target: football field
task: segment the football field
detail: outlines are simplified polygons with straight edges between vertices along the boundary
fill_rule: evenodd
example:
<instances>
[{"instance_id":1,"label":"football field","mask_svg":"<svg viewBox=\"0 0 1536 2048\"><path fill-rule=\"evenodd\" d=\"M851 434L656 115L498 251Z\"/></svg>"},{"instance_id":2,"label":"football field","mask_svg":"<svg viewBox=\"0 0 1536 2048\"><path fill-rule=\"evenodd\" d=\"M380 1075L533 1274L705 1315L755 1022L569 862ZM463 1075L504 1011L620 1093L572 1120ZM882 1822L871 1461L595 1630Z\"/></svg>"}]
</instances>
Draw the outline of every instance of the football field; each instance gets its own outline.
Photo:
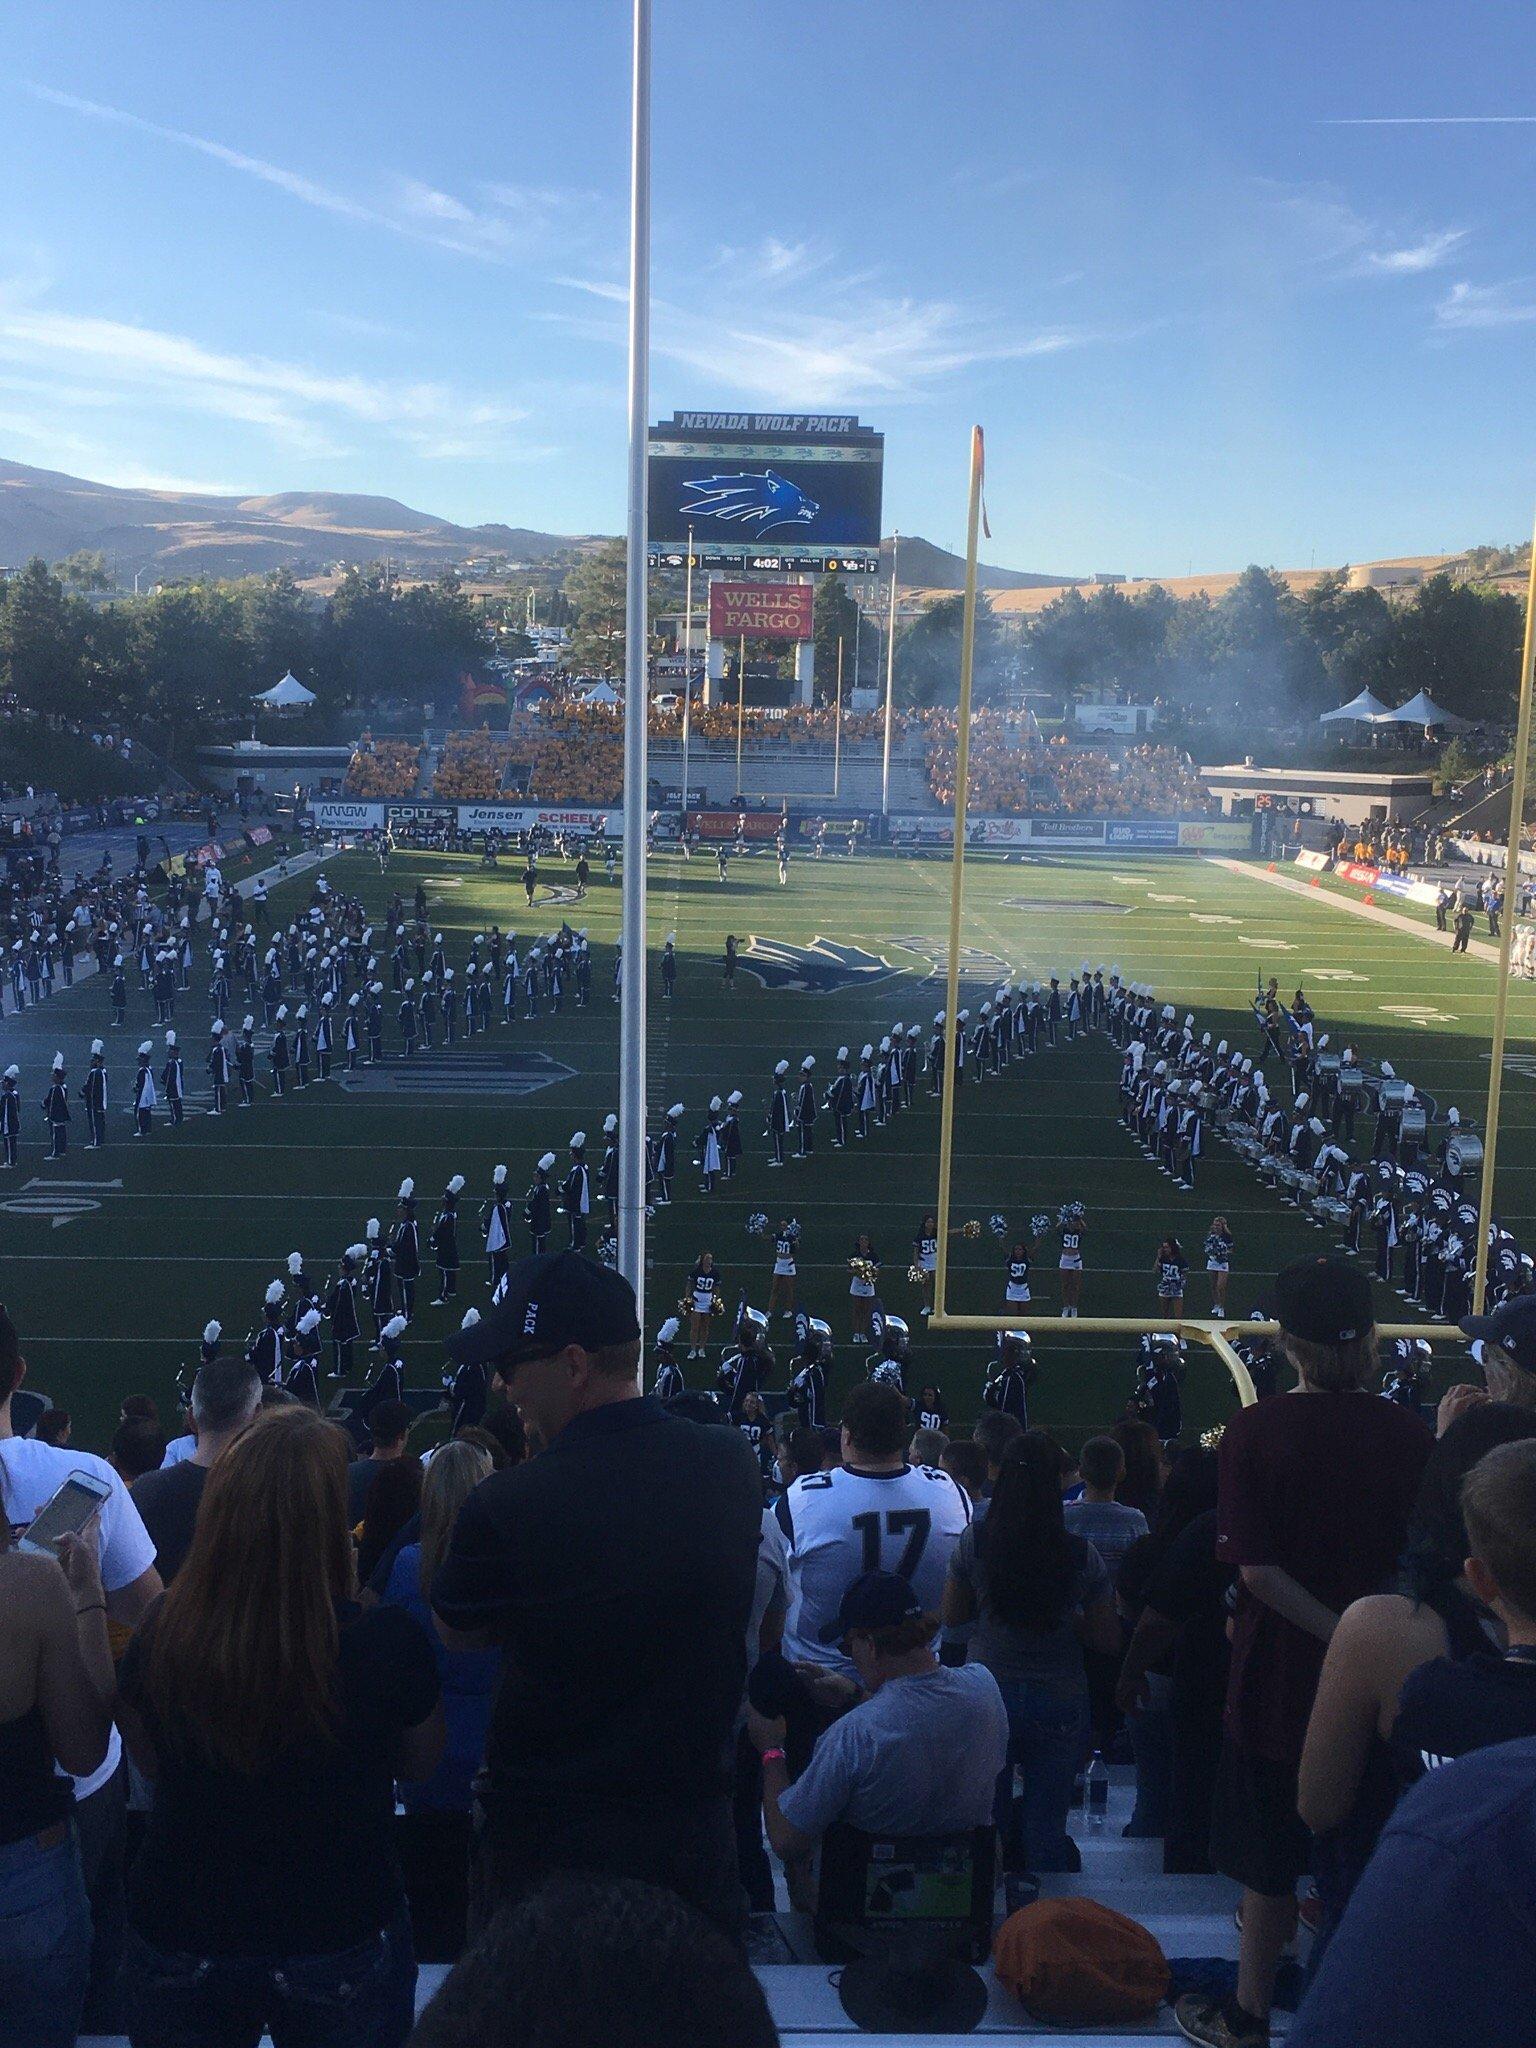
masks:
<instances>
[{"instance_id":1,"label":"football field","mask_svg":"<svg viewBox=\"0 0 1536 2048\"><path fill-rule=\"evenodd\" d=\"M471 934L497 923L526 946L565 920L588 931L594 952L591 1006L502 1026L453 1049L402 1059L388 992L384 1066L271 1100L263 1058L257 1106L210 1120L206 1110L206 956L176 1012L191 1089L187 1124L135 1141L126 1107L136 1045L151 1032L149 1002L131 983L128 1024L112 1031L104 984L95 978L0 1026L0 1062L21 1065L24 1118L20 1168L0 1178L0 1292L21 1333L32 1382L76 1415L76 1442L103 1447L122 1395L147 1390L170 1412L174 1382L210 1316L238 1343L259 1318L263 1290L295 1249L322 1281L373 1215L389 1230L401 1177L415 1178L426 1268L406 1352L408 1385L436 1385L446 1333L487 1294L476 1219L497 1162L506 1162L516 1217L537 1156L585 1128L595 1170L604 1115L617 1107L618 1009L612 991L620 890L601 876L579 904L565 863L550 862L532 914L511 863L491 874L470 857L397 854L383 876L372 857L342 852L327 867L336 891L359 894L378 923L389 891L425 884L432 922L461 971ZM937 1380L958 1423L978 1411L986 1339L924 1333L906 1275L914 1235L936 1189L938 1109L920 1082L916 1107L838 1153L824 1113L813 1159L771 1171L763 1117L775 1062L815 1054L818 1095L832 1081L835 1052L916 1022L926 1038L944 999L949 872L947 857L798 858L780 888L771 852L734 862L722 884L712 859L660 851L652 863L649 1095L653 1126L669 1103L685 1104L675 1199L653 1222L646 1339L676 1303L689 1265L706 1246L725 1275L725 1298L766 1306L771 1245L746 1229L753 1211L800 1220L799 1298L834 1327L833 1399L864 1367L849 1339L848 1261L857 1232L868 1229L883 1261L881 1297L914 1324L909 1389ZM1441 1120L1450 1104L1481 1126L1495 969L1359 917L1320 892L1310 900L1194 856L978 856L968 861L963 1000L974 1010L1004 979L1066 977L1086 962L1147 983L1217 1040L1257 1049L1249 1003L1259 977L1308 992L1321 1031L1418 1084ZM1189 1194L1152 1166L1116 1120L1119 1056L1104 1034L1025 1058L958 1097L953 1222L980 1219L982 1235L952 1240L951 1308L1003 1317L1003 1245L986 1225L998 1213L1013 1233L1074 1197L1088 1209L1083 1314L1154 1314L1152 1260L1161 1233L1175 1229L1192 1264L1187 1312L1209 1306L1202 1245L1213 1215L1225 1214L1236 1241L1229 1310L1265 1306L1276 1267L1331 1240L1262 1185L1213 1132ZM1133 1383L1132 1342L1071 1336L1038 1335L1035 1416L1074 1439L1117 1416ZM1515 987L1497 1209L1525 1243L1536 1234L1536 990ZM78 1102L67 1162L44 1164L39 1103L56 1046L77 1089L93 1035L107 1040L113 1104L107 1148L87 1152ZM711 1095L743 1090L741 1173L713 1197L700 1193L690 1154ZM426 1230L445 1181L463 1173L461 1300L453 1313L435 1308ZM1194 1349L1186 1389L1186 1433L1226 1414L1232 1397L1215 1357ZM1034 1314L1059 1304L1051 1241L1036 1250ZM654 961L673 930L680 964L675 998L662 1000ZM272 890L273 923L308 904L312 875ZM727 931L738 936L741 970L727 991L720 962ZM790 1326L772 1330L783 1361Z\"/></svg>"}]
</instances>

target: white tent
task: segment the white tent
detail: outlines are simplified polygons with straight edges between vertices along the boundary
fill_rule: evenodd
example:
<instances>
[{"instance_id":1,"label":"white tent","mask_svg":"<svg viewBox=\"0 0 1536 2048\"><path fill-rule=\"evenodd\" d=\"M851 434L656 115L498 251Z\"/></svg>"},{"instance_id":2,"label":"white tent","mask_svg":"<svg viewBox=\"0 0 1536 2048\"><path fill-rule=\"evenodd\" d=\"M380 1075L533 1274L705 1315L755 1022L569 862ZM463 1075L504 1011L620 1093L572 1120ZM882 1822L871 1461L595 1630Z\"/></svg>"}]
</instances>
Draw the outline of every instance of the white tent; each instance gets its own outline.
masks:
<instances>
[{"instance_id":1,"label":"white tent","mask_svg":"<svg viewBox=\"0 0 1536 2048\"><path fill-rule=\"evenodd\" d=\"M316 702L316 694L307 688L289 671L275 685L255 697L256 704L273 709L299 709Z\"/></svg>"},{"instance_id":2,"label":"white tent","mask_svg":"<svg viewBox=\"0 0 1536 2048\"><path fill-rule=\"evenodd\" d=\"M1440 707L1421 689L1414 697L1395 709L1383 710L1372 719L1373 723L1382 724L1391 723L1429 727L1439 727L1455 731L1470 729L1470 722Z\"/></svg>"},{"instance_id":3,"label":"white tent","mask_svg":"<svg viewBox=\"0 0 1536 2048\"><path fill-rule=\"evenodd\" d=\"M619 693L606 680L599 680L593 687L581 693L579 701L585 705L600 705L609 706L616 705L622 701Z\"/></svg>"},{"instance_id":4,"label":"white tent","mask_svg":"<svg viewBox=\"0 0 1536 2048\"><path fill-rule=\"evenodd\" d=\"M1378 718L1387 713L1388 707L1378 699L1366 688L1344 705L1321 715L1320 722L1326 723L1340 721L1364 721Z\"/></svg>"}]
</instances>

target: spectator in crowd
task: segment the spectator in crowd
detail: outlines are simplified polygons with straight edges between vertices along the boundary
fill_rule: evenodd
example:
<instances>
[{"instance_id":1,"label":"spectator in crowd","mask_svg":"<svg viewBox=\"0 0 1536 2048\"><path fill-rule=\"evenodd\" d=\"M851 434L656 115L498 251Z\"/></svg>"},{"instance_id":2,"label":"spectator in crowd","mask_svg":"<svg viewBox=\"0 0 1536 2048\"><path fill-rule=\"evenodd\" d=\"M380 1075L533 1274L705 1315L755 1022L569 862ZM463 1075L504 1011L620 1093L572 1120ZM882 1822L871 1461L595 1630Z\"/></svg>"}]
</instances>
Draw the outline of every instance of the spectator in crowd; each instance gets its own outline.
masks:
<instances>
[{"instance_id":1,"label":"spectator in crowd","mask_svg":"<svg viewBox=\"0 0 1536 2048\"><path fill-rule=\"evenodd\" d=\"M74 1823L71 1772L88 1778L105 1760L112 1729L111 1703L115 1688L95 1528L61 1541L58 1560L12 1548L4 1466L0 1466L0 1697L0 2048L73 2048L86 1996L91 1950L91 1920Z\"/></svg>"},{"instance_id":2,"label":"spectator in crowd","mask_svg":"<svg viewBox=\"0 0 1536 2048\"><path fill-rule=\"evenodd\" d=\"M346 1448L343 1433L299 1403L256 1420L209 1469L192 1547L173 1584L137 1632L122 1666L119 1714L134 1762L155 1785L146 1836L132 1872L126 1983L134 2047L253 2041L269 2025L276 2041L350 2041L362 2048L398 2048L412 2028L416 1965L392 1830L394 1778L428 1779L443 1748L443 1720L433 1651L418 1624L398 1609L358 1610L346 1513Z\"/></svg>"},{"instance_id":3,"label":"spectator in crowd","mask_svg":"<svg viewBox=\"0 0 1536 2048\"><path fill-rule=\"evenodd\" d=\"M1526 1293L1513 1296L1485 1317L1466 1317L1459 1326L1474 1342L1474 1351L1484 1375L1487 1398L1536 1410L1536 1294ZM1452 1388L1449 1397L1458 1404L1478 1399L1476 1391Z\"/></svg>"},{"instance_id":4,"label":"spectator in crowd","mask_svg":"<svg viewBox=\"0 0 1536 2048\"><path fill-rule=\"evenodd\" d=\"M1298 1811L1297 1772L1325 1647L1349 1602L1379 1588L1392 1574L1433 1439L1408 1410L1365 1391L1378 1372L1370 1281L1342 1259L1319 1258L1289 1266L1277 1277L1276 1306L1284 1352L1299 1376L1295 1393L1242 1410L1226 1425L1219 1451L1218 1557L1239 1574L1226 1712L1213 1819L1212 1856L1217 1870L1244 1886L1236 1994L1187 1993L1177 2004L1179 2023L1188 2037L1211 2048L1256 2048L1267 2041L1276 1967L1296 1924L1295 1884L1311 1862L1311 1840Z\"/></svg>"},{"instance_id":5,"label":"spectator in crowd","mask_svg":"<svg viewBox=\"0 0 1536 2048\"><path fill-rule=\"evenodd\" d=\"M1063 1517L1068 1531L1091 1542L1101 1557L1112 1583L1117 1581L1122 1560L1135 1542L1148 1535L1148 1522L1141 1510L1118 1504L1115 1491L1125 1476L1125 1458L1119 1442L1112 1436L1096 1436L1085 1443L1078 1463L1084 1488L1080 1499L1066 1504Z\"/></svg>"},{"instance_id":6,"label":"spectator in crowd","mask_svg":"<svg viewBox=\"0 0 1536 2048\"><path fill-rule=\"evenodd\" d=\"M972 1439L954 1439L947 1444L940 1458L941 1467L961 1486L972 1503L973 1519L980 1512L989 1483L989 1469L986 1451L981 1444Z\"/></svg>"},{"instance_id":7,"label":"spectator in crowd","mask_svg":"<svg viewBox=\"0 0 1536 2048\"><path fill-rule=\"evenodd\" d=\"M536 1459L493 1475L463 1502L431 1599L450 1648L505 1647L508 1657L489 1732L481 1830L481 1869L489 1901L528 1889L556 1867L639 1877L670 1887L735 1934L742 1919L730 1801L732 1743L746 1674L745 1640L753 1601L763 1508L758 1461L738 1431L683 1422L639 1390L640 1333L633 1291L620 1276L570 1251L524 1259L511 1269L505 1301L449 1343L455 1359L493 1365L544 1449Z\"/></svg>"},{"instance_id":8,"label":"spectator in crowd","mask_svg":"<svg viewBox=\"0 0 1536 2048\"><path fill-rule=\"evenodd\" d=\"M445 1752L432 1778L423 1784L403 1786L401 1795L406 1811L435 1810L469 1813L473 1777L481 1764L502 1657L497 1650L451 1651L443 1644L431 1623L431 1593L463 1501L494 1470L492 1456L472 1443L459 1440L442 1445L433 1455L421 1483L419 1536L398 1549L382 1601L412 1614L433 1640L443 1698L446 1733Z\"/></svg>"},{"instance_id":9,"label":"spectator in crowd","mask_svg":"<svg viewBox=\"0 0 1536 2048\"><path fill-rule=\"evenodd\" d=\"M371 1578L385 1552L420 1510L423 1492L423 1468L419 1459L408 1455L385 1463L369 1486L358 1551L358 1576L364 1585Z\"/></svg>"},{"instance_id":10,"label":"spectator in crowd","mask_svg":"<svg viewBox=\"0 0 1536 2048\"><path fill-rule=\"evenodd\" d=\"M1045 1872L1077 1869L1080 1858L1065 1829L1073 1782L1086 1751L1090 1718L1084 1648L1108 1652L1118 1647L1119 1633L1107 1572L1092 1545L1065 1528L1059 1481L1060 1450L1044 1431L1031 1429L1017 1437L1005 1453L986 1517L966 1529L952 1555L942 1610L947 1626L977 1623L968 1645L968 1662L987 1666L1001 1687L1009 1725L1008 1767L995 1784L1005 1868ZM1013 1766L1022 1776L1022 1800L1014 1805Z\"/></svg>"},{"instance_id":11,"label":"spectator in crowd","mask_svg":"<svg viewBox=\"0 0 1536 2048\"><path fill-rule=\"evenodd\" d=\"M1155 1519L1167 1464L1161 1440L1151 1422L1128 1416L1115 1423L1110 1433L1121 1448L1124 1459L1124 1471L1115 1493L1119 1504L1139 1510L1150 1528Z\"/></svg>"},{"instance_id":12,"label":"spectator in crowd","mask_svg":"<svg viewBox=\"0 0 1536 2048\"><path fill-rule=\"evenodd\" d=\"M822 1442L819 1430L805 1425L797 1425L780 1441L776 1456L776 1463L781 1483L787 1487L797 1479L822 1470Z\"/></svg>"},{"instance_id":13,"label":"spectator in crowd","mask_svg":"<svg viewBox=\"0 0 1536 2048\"><path fill-rule=\"evenodd\" d=\"M948 1835L988 1825L1009 1747L1009 1720L995 1677L978 1665L946 1670L933 1650L939 1616L925 1611L910 1581L890 1571L861 1574L847 1588L826 1637L841 1643L856 1673L863 1698L820 1733L808 1764L792 1786L789 1782L783 1721L750 1709L748 1725L763 1762L763 1811L770 1844L787 1866L804 1866L829 1828L840 1822L871 1834Z\"/></svg>"},{"instance_id":14,"label":"spectator in crowd","mask_svg":"<svg viewBox=\"0 0 1536 2048\"><path fill-rule=\"evenodd\" d=\"M69 1443L72 1429L72 1417L68 1411L53 1406L39 1418L33 1433L37 1440L51 1446L62 1448Z\"/></svg>"},{"instance_id":15,"label":"spectator in crowd","mask_svg":"<svg viewBox=\"0 0 1536 2048\"><path fill-rule=\"evenodd\" d=\"M363 1521L372 1484L384 1465L404 1458L412 1420L410 1408L402 1401L385 1401L376 1406L369 1419L371 1447L367 1455L352 1460L348 1470L347 1483L349 1525L356 1530Z\"/></svg>"},{"instance_id":16,"label":"spectator in crowd","mask_svg":"<svg viewBox=\"0 0 1536 2048\"><path fill-rule=\"evenodd\" d=\"M943 1455L949 1444L949 1439L945 1433L936 1429L920 1429L913 1434L909 1452L912 1464L942 1468Z\"/></svg>"},{"instance_id":17,"label":"spectator in crowd","mask_svg":"<svg viewBox=\"0 0 1536 2048\"><path fill-rule=\"evenodd\" d=\"M1023 1426L1016 1416L991 1409L979 1417L973 1429L973 1440L983 1451L986 1461L986 1475L978 1502L989 1499L997 1481L1005 1454L1023 1432Z\"/></svg>"},{"instance_id":18,"label":"spectator in crowd","mask_svg":"<svg viewBox=\"0 0 1536 2048\"><path fill-rule=\"evenodd\" d=\"M1299 1783L1299 1812L1316 1836L1323 1941L1330 1936L1402 1790L1423 1774L1425 1756L1450 1757L1482 1743L1536 1733L1536 1671L1518 1651L1530 1625L1485 1590L1489 1544L1504 1562L1493 1568L1518 1581L1520 1519L1528 1509L1523 1541L1536 1556L1536 1495L1528 1480L1536 1450L1536 1416L1501 1403L1485 1403L1461 1414L1436 1445L1425 1474L1414 1525L1422 1531L1424 1497L1445 1499L1454 1519L1457 1556L1448 1556L1426 1531L1409 1544L1402 1591L1368 1596L1348 1608L1329 1642L1303 1752ZM1444 1725L1449 1700L1453 1725L1462 1702L1473 1704L1468 1730ZM1480 1529L1469 1502L1480 1493L1485 1501Z\"/></svg>"},{"instance_id":19,"label":"spectator in crowd","mask_svg":"<svg viewBox=\"0 0 1536 2048\"><path fill-rule=\"evenodd\" d=\"M1136 1766L1136 1801L1126 1835L1163 1838L1165 1873L1209 1872L1211 1800L1226 1688L1226 1592L1231 1578L1215 1557L1217 1461L1214 1451L1198 1445L1178 1453L1159 1501L1157 1526L1125 1555L1117 1581L1117 1604L1131 1634L1117 1680L1117 1704L1126 1717Z\"/></svg>"},{"instance_id":20,"label":"spectator in crowd","mask_svg":"<svg viewBox=\"0 0 1536 2048\"><path fill-rule=\"evenodd\" d=\"M193 1456L177 1464L148 1472L133 1486L133 1498L155 1547L157 1569L163 1584L170 1584L190 1548L205 1481L213 1462L256 1416L261 1403L261 1382L256 1372L242 1357L213 1358L198 1370L190 1394L197 1441Z\"/></svg>"},{"instance_id":21,"label":"spectator in crowd","mask_svg":"<svg viewBox=\"0 0 1536 2048\"><path fill-rule=\"evenodd\" d=\"M0 1491L9 1525L19 1530L29 1524L71 1473L83 1470L109 1489L94 1526L108 1622L120 1630L132 1629L162 1588L154 1563L154 1548L127 1488L108 1461L72 1448L62 1449L14 1434L11 1399L27 1372L17 1333L4 1308L0 1306ZM92 1925L90 1980L83 2021L88 2031L117 2031L120 2019L116 1991L123 1941L123 1875L127 1795L121 1743L114 1728L102 1761L89 1773L76 1776L74 1817Z\"/></svg>"},{"instance_id":22,"label":"spectator in crowd","mask_svg":"<svg viewBox=\"0 0 1536 2048\"><path fill-rule=\"evenodd\" d=\"M144 1416L131 1416L120 1422L112 1438L110 1462L124 1484L131 1489L140 1478L159 1469L164 1459L166 1441L158 1420Z\"/></svg>"},{"instance_id":23,"label":"spectator in crowd","mask_svg":"<svg viewBox=\"0 0 1536 2048\"><path fill-rule=\"evenodd\" d=\"M504 1904L428 2005L411 2039L411 2048L603 2048L775 2048L779 2039L760 1985L740 1953L708 1921L685 1905L673 1892L627 1879L556 1876L519 1901Z\"/></svg>"},{"instance_id":24,"label":"spectator in crowd","mask_svg":"<svg viewBox=\"0 0 1536 2048\"><path fill-rule=\"evenodd\" d=\"M1447 2043L1512 2043L1525 2038L1536 2003L1536 1935L1530 1905L1536 1890L1536 1737L1496 1744L1433 1771L1398 1805L1286 2038L1289 2048L1359 2048L1366 2042L1390 2043L1392 2048L1447 2048Z\"/></svg>"}]
</instances>

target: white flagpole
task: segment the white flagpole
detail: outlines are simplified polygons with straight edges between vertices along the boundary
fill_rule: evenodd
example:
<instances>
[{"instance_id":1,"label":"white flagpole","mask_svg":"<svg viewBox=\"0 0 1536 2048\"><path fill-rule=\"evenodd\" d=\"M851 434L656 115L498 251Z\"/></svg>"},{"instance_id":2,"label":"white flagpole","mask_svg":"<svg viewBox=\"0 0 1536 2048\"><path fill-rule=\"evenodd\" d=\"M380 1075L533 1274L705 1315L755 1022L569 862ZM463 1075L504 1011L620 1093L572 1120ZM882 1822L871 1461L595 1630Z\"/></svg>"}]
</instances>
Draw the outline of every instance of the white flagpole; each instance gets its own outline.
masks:
<instances>
[{"instance_id":1,"label":"white flagpole","mask_svg":"<svg viewBox=\"0 0 1536 2048\"><path fill-rule=\"evenodd\" d=\"M650 249L651 0L633 0L631 202L631 238L629 279L628 482L626 587L620 1088L619 1127L619 1268L634 1288L643 1329L645 1276L646 1098L646 805L648 782L647 457Z\"/></svg>"},{"instance_id":2,"label":"white flagpole","mask_svg":"<svg viewBox=\"0 0 1536 2048\"><path fill-rule=\"evenodd\" d=\"M893 530L893 555L887 628L888 633L882 779L882 819L889 816L890 774L897 579L896 566L900 535Z\"/></svg>"}]
</instances>

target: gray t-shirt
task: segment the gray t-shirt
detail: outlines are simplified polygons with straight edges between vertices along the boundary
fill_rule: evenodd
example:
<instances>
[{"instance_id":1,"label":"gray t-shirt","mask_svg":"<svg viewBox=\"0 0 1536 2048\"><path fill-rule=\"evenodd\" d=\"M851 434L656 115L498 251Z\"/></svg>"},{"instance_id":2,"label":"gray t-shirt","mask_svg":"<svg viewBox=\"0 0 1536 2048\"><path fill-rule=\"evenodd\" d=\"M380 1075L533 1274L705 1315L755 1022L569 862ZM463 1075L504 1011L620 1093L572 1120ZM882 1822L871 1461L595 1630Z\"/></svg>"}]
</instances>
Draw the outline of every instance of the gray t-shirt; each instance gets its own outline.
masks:
<instances>
[{"instance_id":1,"label":"gray t-shirt","mask_svg":"<svg viewBox=\"0 0 1536 2048\"><path fill-rule=\"evenodd\" d=\"M965 1530L950 1558L951 1575L972 1593L979 1617L969 1647L969 1665L984 1664L1002 1683L1017 1682L1035 1686L1061 1699L1085 1693L1086 1677L1082 1646L1074 1622L1084 1608L1110 1596L1110 1582L1104 1563L1092 1543L1083 1542L1083 1556L1058 1625L1049 1631L1023 1631L997 1618L991 1609L985 1561L977 1553L978 1532L974 1525Z\"/></svg>"},{"instance_id":2,"label":"gray t-shirt","mask_svg":"<svg viewBox=\"0 0 1536 2048\"><path fill-rule=\"evenodd\" d=\"M991 1673L975 1664L959 1669L936 1668L928 1674L894 1679L823 1732L804 1772L779 1800L784 1817L806 1836L819 1837L835 1822L842 1821L870 1833L904 1835L954 1833L991 1823L996 1780L1007 1754L1008 1722L1002 1697Z\"/></svg>"},{"instance_id":3,"label":"gray t-shirt","mask_svg":"<svg viewBox=\"0 0 1536 2048\"><path fill-rule=\"evenodd\" d=\"M1126 1553L1135 1541L1148 1534L1148 1524L1142 1511L1114 1502L1092 1502L1082 1499L1064 1505L1064 1521L1069 1532L1085 1538L1100 1554L1112 1585L1118 1580L1119 1569Z\"/></svg>"}]
</instances>

